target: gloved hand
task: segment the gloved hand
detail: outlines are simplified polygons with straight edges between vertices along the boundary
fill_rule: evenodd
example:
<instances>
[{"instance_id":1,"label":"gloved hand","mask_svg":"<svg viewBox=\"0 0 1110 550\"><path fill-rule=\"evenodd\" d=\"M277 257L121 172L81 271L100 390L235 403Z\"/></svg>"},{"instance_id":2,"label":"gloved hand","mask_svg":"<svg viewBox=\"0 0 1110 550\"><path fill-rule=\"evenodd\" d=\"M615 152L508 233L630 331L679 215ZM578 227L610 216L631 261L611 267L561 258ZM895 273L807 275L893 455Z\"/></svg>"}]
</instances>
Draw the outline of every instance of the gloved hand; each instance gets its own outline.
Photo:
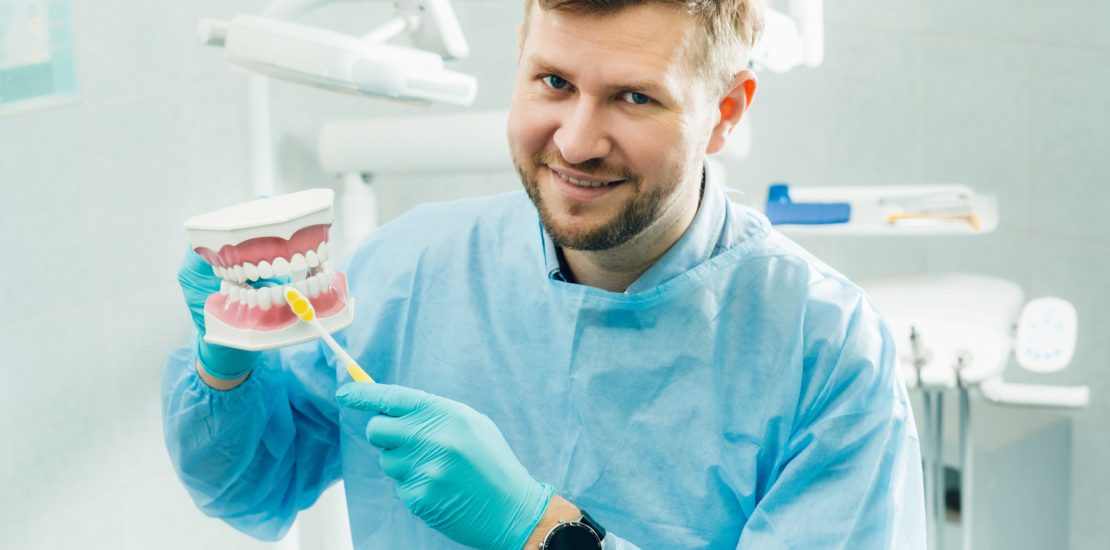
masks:
<instances>
[{"instance_id":1,"label":"gloved hand","mask_svg":"<svg viewBox=\"0 0 1110 550\"><path fill-rule=\"evenodd\" d=\"M369 442L382 450L380 462L385 473L397 480L396 494L414 514L430 526L455 541L473 547L507 550L520 550L543 515L554 488L534 480L517 459L499 430L488 417L461 403L402 386L370 383L349 383L339 389L336 396L340 404L351 408L382 413L371 418L365 431Z\"/></svg>"},{"instance_id":2,"label":"gloved hand","mask_svg":"<svg viewBox=\"0 0 1110 550\"><path fill-rule=\"evenodd\" d=\"M198 333L197 356L207 373L217 378L228 380L235 380L247 374L256 365L260 353L246 351L208 343L202 339L205 333L204 312L204 304L209 295L219 292L221 279L214 274L210 264L191 248L187 251L178 275L178 279Z\"/></svg>"}]
</instances>

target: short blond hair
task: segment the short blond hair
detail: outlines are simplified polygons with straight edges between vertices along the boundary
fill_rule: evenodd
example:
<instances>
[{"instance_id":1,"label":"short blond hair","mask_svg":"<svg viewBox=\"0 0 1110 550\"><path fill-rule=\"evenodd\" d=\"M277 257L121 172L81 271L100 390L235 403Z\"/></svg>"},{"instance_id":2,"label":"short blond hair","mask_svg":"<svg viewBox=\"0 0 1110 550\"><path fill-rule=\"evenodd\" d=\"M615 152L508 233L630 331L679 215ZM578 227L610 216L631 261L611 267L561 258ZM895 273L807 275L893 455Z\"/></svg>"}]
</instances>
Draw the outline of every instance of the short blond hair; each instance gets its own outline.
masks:
<instances>
[{"instance_id":1,"label":"short blond hair","mask_svg":"<svg viewBox=\"0 0 1110 550\"><path fill-rule=\"evenodd\" d=\"M732 87L735 74L747 67L751 50L763 30L763 11L762 0L525 0L525 30L528 24L528 15L533 4L539 3L541 10L591 15L609 15L630 7L654 3L675 7L691 15L702 27L704 40L692 50L694 67L705 74L709 80L711 90L718 97L722 96Z\"/></svg>"}]
</instances>

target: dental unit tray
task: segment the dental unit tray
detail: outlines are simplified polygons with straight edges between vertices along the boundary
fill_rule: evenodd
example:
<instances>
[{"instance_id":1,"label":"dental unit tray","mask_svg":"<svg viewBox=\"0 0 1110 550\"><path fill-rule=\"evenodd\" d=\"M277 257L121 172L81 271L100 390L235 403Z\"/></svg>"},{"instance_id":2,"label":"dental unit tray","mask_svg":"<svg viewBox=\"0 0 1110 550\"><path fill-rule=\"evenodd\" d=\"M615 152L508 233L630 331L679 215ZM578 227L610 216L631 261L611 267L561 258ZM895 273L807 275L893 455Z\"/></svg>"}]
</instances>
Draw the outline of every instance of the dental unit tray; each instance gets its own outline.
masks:
<instances>
[{"instance_id":1,"label":"dental unit tray","mask_svg":"<svg viewBox=\"0 0 1110 550\"><path fill-rule=\"evenodd\" d=\"M345 275L326 267L329 256L329 231L333 222L333 192L329 189L311 189L305 191L242 203L188 219L184 225L194 250L213 266L214 273L222 279L220 291L209 296L204 307L206 342L251 351L278 348L317 339L319 334L311 327L299 321L286 304L283 288L290 285L309 298L321 325L330 333L343 329L353 321L353 299L349 297Z\"/></svg>"},{"instance_id":2,"label":"dental unit tray","mask_svg":"<svg viewBox=\"0 0 1110 550\"><path fill-rule=\"evenodd\" d=\"M937 184L932 185L822 187L789 187L789 197L794 204L841 204L844 211L850 211L850 219L841 223L809 224L786 223L776 224L776 228L788 235L897 236L932 235L974 235L990 233L998 227L997 200L995 196L977 193L967 186L958 184ZM769 200L768 215L772 206Z\"/></svg>"}]
</instances>

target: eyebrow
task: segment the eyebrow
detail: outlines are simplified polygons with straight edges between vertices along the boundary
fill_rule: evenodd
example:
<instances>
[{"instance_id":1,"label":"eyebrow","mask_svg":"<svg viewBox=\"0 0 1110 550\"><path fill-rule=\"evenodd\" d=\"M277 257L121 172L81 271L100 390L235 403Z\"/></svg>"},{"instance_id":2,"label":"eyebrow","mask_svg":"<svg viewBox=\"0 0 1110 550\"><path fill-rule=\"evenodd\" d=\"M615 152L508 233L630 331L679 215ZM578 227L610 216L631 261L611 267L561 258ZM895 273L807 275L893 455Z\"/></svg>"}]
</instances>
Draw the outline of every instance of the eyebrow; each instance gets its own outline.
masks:
<instances>
[{"instance_id":1,"label":"eyebrow","mask_svg":"<svg viewBox=\"0 0 1110 550\"><path fill-rule=\"evenodd\" d=\"M631 91L642 92L657 99L673 99L670 91L664 86L656 81L648 80L609 85L605 87L612 91ZM569 71L564 70L547 61L536 58L529 59L538 72L555 74L564 77L573 82L574 78L573 74Z\"/></svg>"}]
</instances>

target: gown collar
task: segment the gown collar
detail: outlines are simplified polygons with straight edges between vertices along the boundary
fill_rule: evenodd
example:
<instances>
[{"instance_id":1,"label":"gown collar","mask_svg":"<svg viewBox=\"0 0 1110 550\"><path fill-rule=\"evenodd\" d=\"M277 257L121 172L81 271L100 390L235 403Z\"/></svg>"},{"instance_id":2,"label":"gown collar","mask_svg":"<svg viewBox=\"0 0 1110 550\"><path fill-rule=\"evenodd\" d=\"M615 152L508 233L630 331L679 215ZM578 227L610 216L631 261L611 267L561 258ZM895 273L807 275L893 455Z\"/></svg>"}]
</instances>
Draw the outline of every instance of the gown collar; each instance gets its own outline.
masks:
<instances>
[{"instance_id":1,"label":"gown collar","mask_svg":"<svg viewBox=\"0 0 1110 550\"><path fill-rule=\"evenodd\" d=\"M703 186L700 204L694 219L681 238L651 267L638 278L625 290L624 294L636 294L656 287L673 278L686 272L712 257L719 248L726 217L726 196L713 171L707 165L703 167ZM555 245L541 223L542 246L548 279L566 282L566 269L561 250Z\"/></svg>"}]
</instances>

